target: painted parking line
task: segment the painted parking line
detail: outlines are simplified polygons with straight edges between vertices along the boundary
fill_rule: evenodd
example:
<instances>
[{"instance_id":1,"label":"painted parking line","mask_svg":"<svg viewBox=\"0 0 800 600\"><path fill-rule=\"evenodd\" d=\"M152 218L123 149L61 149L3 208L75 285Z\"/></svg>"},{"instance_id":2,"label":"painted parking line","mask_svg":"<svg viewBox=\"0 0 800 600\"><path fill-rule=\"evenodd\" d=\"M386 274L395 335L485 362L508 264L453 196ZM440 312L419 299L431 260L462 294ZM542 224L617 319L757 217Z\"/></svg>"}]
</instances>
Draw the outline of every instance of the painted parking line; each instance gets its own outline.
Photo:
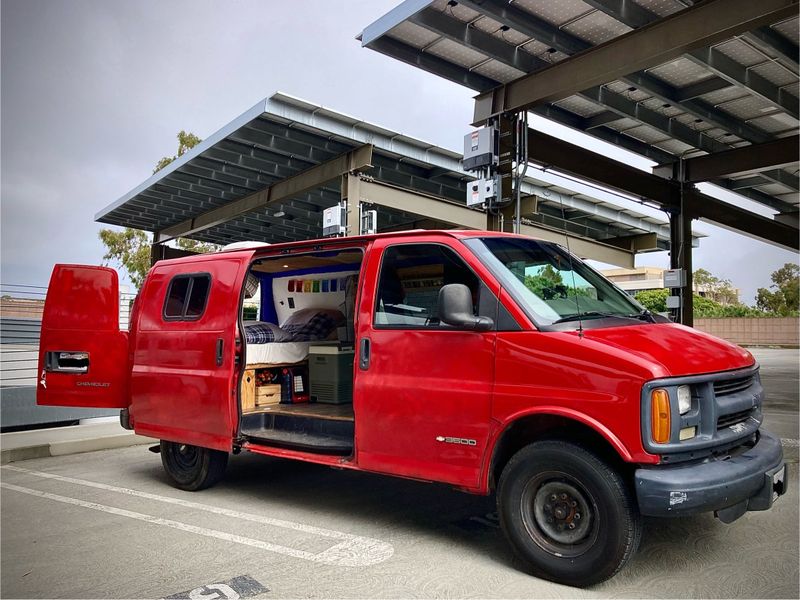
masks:
<instances>
[{"instance_id":1,"label":"painted parking line","mask_svg":"<svg viewBox=\"0 0 800 600\"><path fill-rule=\"evenodd\" d=\"M369 566L385 561L393 555L394 550L392 545L377 539L354 535L342 532L269 517L202 504L182 499L158 495L133 489L68 477L6 465L1 468L45 479L54 480L175 505L270 526L288 529L320 537L341 541L320 553L312 553L224 532L195 526L153 516L31 489L3 482L0 486L15 491L130 518L258 548L268 551L314 562L339 566Z\"/></svg>"}]
</instances>

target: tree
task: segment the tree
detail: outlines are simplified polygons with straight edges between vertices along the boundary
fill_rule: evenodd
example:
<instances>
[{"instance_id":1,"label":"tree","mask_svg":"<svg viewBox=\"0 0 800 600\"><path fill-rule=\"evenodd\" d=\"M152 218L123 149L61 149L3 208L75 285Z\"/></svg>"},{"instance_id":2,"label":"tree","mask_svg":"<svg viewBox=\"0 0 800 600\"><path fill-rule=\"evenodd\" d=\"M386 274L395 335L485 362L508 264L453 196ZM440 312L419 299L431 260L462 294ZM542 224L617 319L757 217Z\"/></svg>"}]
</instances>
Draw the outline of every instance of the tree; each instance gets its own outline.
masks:
<instances>
[{"instance_id":1,"label":"tree","mask_svg":"<svg viewBox=\"0 0 800 600\"><path fill-rule=\"evenodd\" d=\"M202 141L199 137L192 133L182 130L177 134L178 144L178 150L176 155L162 157L157 163L153 171L154 174L167 166L172 162L197 145Z\"/></svg>"},{"instance_id":2,"label":"tree","mask_svg":"<svg viewBox=\"0 0 800 600\"><path fill-rule=\"evenodd\" d=\"M756 306L762 310L784 316L795 314L800 310L800 267L793 263L786 263L785 265L771 274L772 285L768 288L758 288L756 298Z\"/></svg>"},{"instance_id":3,"label":"tree","mask_svg":"<svg viewBox=\"0 0 800 600\"><path fill-rule=\"evenodd\" d=\"M762 311L740 304L724 305L707 297L702 297L697 294L693 294L693 317L698 318L721 317L760 317L767 316ZM635 299L651 312L660 313L667 311L666 300L670 290L664 289L642 291L636 294Z\"/></svg>"},{"instance_id":4,"label":"tree","mask_svg":"<svg viewBox=\"0 0 800 600\"><path fill-rule=\"evenodd\" d=\"M526 275L524 279L525 286L538 296L544 300L550 300L556 298L566 298L570 296L589 296L591 292L587 289L564 284L563 278L560 272L555 269L552 265L546 264L537 275Z\"/></svg>"},{"instance_id":5,"label":"tree","mask_svg":"<svg viewBox=\"0 0 800 600\"><path fill-rule=\"evenodd\" d=\"M134 286L140 287L150 267L151 257L151 247L147 234L143 231L126 227L122 232L109 229L100 229L99 236L107 250L103 257L105 261L113 260L126 270ZM178 144L177 155L162 157L157 163L153 173L157 173L186 152L203 141L194 134L182 130L177 134ZM200 242L186 238L179 238L176 243L178 247L184 250L200 253L214 251L218 249L217 245Z\"/></svg>"},{"instance_id":6,"label":"tree","mask_svg":"<svg viewBox=\"0 0 800 600\"><path fill-rule=\"evenodd\" d=\"M109 229L100 230L99 237L108 250L103 257L104 261L115 260L126 270L133 285L138 289L141 285L150 267L150 242L145 231L126 228L122 231L116 231Z\"/></svg>"},{"instance_id":7,"label":"tree","mask_svg":"<svg viewBox=\"0 0 800 600\"><path fill-rule=\"evenodd\" d=\"M651 312L656 313L662 313L667 310L666 303L666 299L669 294L669 290L665 289L659 289L655 290L647 290L636 293L634 297L641 304Z\"/></svg>"},{"instance_id":8,"label":"tree","mask_svg":"<svg viewBox=\"0 0 800 600\"><path fill-rule=\"evenodd\" d=\"M704 269L699 269L693 272L693 282L694 286L699 292L703 292L713 300L724 305L736 305L740 304L738 294L731 281L727 279L721 279L713 275L708 271Z\"/></svg>"}]
</instances>

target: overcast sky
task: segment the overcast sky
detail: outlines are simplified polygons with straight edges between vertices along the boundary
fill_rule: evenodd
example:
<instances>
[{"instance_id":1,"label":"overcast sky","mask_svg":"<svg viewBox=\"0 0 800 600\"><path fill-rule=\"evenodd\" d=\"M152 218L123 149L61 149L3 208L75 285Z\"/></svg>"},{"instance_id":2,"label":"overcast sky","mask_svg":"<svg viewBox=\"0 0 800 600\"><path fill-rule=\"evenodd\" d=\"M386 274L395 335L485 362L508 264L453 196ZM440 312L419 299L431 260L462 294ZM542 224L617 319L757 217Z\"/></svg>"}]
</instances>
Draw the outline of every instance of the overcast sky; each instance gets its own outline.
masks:
<instances>
[{"instance_id":1,"label":"overcast sky","mask_svg":"<svg viewBox=\"0 0 800 600\"><path fill-rule=\"evenodd\" d=\"M1 0L2 101L1 262L3 284L46 285L54 262L100 264L104 250L96 235L101 226L92 220L97 212L146 179L159 158L176 152L175 132L183 128L205 138L263 98L279 90L458 151L472 115L474 92L364 48L354 38L364 27L398 4L400 0L297 0L290 2L273 0ZM756 288L768 285L770 273L797 255L702 223L695 228L709 235L695 252L695 265L732 280L742 291L742 300L752 304ZM637 265L668 266L668 256L664 252L638 256ZM574 133L536 121L537 125L576 141ZM625 158L645 168L648 161Z\"/></svg>"}]
</instances>

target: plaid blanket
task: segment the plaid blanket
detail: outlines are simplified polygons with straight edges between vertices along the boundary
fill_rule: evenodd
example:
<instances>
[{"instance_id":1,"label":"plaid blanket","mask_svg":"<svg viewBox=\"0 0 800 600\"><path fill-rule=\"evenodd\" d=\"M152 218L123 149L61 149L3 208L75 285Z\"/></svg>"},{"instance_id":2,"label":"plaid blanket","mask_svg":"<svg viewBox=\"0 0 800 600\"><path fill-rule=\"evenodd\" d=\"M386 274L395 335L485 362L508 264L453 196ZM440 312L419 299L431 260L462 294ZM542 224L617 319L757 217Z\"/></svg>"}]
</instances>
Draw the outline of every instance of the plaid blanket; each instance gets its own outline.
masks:
<instances>
[{"instance_id":1,"label":"plaid blanket","mask_svg":"<svg viewBox=\"0 0 800 600\"><path fill-rule=\"evenodd\" d=\"M292 341L292 336L276 325L265 322L253 322L244 324L246 342L249 344L263 344L275 342L281 342Z\"/></svg>"},{"instance_id":2,"label":"plaid blanket","mask_svg":"<svg viewBox=\"0 0 800 600\"><path fill-rule=\"evenodd\" d=\"M284 330L291 336L291 341L318 341L327 339L339 324L335 318L329 314L323 313L317 313L307 323L289 324L284 326Z\"/></svg>"}]
</instances>

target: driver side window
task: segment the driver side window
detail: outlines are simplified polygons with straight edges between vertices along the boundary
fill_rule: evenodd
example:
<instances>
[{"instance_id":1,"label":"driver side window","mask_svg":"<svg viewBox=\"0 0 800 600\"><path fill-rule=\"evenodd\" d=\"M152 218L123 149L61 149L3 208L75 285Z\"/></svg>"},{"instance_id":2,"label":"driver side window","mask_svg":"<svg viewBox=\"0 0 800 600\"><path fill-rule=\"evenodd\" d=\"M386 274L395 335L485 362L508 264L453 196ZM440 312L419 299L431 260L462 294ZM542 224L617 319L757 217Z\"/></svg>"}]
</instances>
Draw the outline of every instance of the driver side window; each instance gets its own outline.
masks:
<instances>
[{"instance_id":1,"label":"driver side window","mask_svg":"<svg viewBox=\"0 0 800 600\"><path fill-rule=\"evenodd\" d=\"M434 328L447 327L438 321L438 302L439 290L446 284L458 283L467 285L472 293L474 314L478 314L480 283L476 275L452 249L436 244L403 244L389 247L384 251L377 293L374 324L378 327L407 328Z\"/></svg>"}]
</instances>

